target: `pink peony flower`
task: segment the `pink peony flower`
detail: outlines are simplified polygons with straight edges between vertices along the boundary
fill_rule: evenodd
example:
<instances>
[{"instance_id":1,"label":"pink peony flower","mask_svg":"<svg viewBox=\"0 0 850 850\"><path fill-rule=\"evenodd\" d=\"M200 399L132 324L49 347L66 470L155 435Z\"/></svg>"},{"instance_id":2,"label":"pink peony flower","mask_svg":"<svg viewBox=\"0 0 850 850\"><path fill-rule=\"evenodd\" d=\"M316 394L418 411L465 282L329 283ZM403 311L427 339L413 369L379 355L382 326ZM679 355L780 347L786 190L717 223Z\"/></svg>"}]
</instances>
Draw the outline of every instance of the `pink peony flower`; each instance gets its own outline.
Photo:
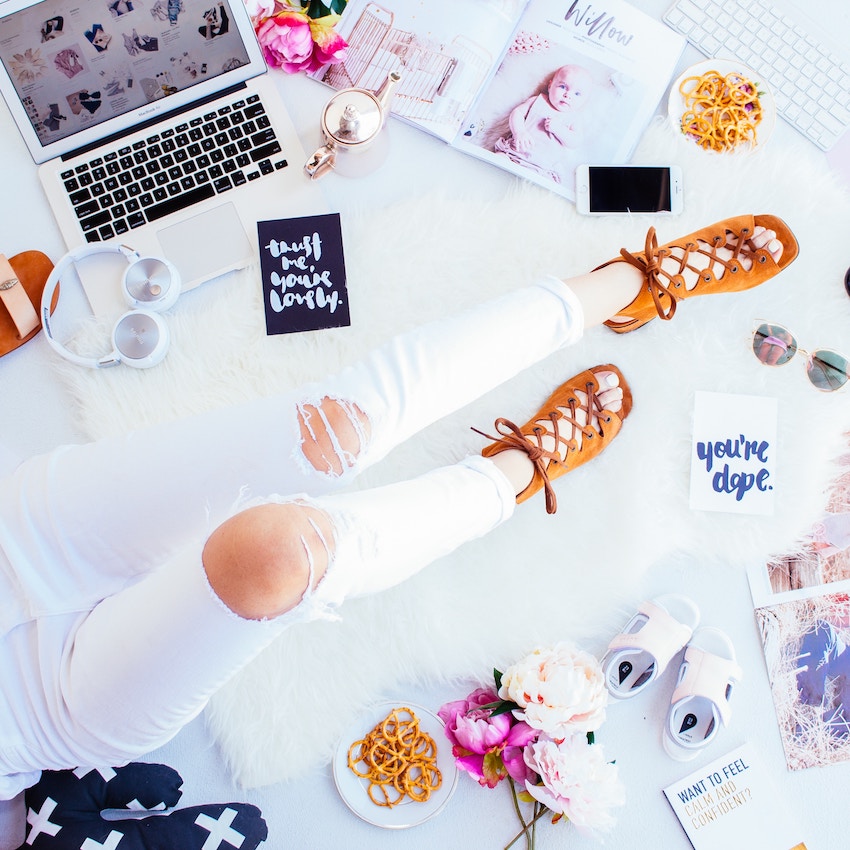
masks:
<instances>
[{"instance_id":1,"label":"pink peony flower","mask_svg":"<svg viewBox=\"0 0 850 850\"><path fill-rule=\"evenodd\" d=\"M345 58L346 42L332 29L339 19L339 15L328 15L318 19L312 19L303 12L285 9L270 17L261 19L256 28L257 37L267 63L271 67L278 67L289 73L316 71L324 65L339 63Z\"/></svg>"},{"instance_id":2,"label":"pink peony flower","mask_svg":"<svg viewBox=\"0 0 850 850\"><path fill-rule=\"evenodd\" d=\"M554 739L564 738L576 731L594 731L603 723L608 696L600 664L592 655L562 641L550 649L537 649L524 659L508 668L502 676L499 697L515 702L520 708L514 714L533 728L544 732Z\"/></svg>"},{"instance_id":3,"label":"pink peony flower","mask_svg":"<svg viewBox=\"0 0 850 850\"><path fill-rule=\"evenodd\" d=\"M314 57L317 63L317 68L330 64L337 64L343 61L346 57L347 42L333 29L341 16L335 14L331 14L319 18L311 19L310 26L313 39L315 44Z\"/></svg>"},{"instance_id":4,"label":"pink peony flower","mask_svg":"<svg viewBox=\"0 0 850 850\"><path fill-rule=\"evenodd\" d=\"M480 687L474 691L465 699L448 703L439 708L438 715L445 723L445 733L452 745L452 751L458 767L470 774L483 786L494 787L507 776L522 782L534 777L524 761L523 749L538 733L526 724L513 718L509 712L493 716L491 710L482 706L499 701L496 692Z\"/></svg>"},{"instance_id":5,"label":"pink peony flower","mask_svg":"<svg viewBox=\"0 0 850 850\"><path fill-rule=\"evenodd\" d=\"M247 11L252 20L256 22L263 18L269 17L273 15L276 7L276 0L244 0Z\"/></svg>"},{"instance_id":6,"label":"pink peony flower","mask_svg":"<svg viewBox=\"0 0 850 850\"><path fill-rule=\"evenodd\" d=\"M525 786L528 793L553 812L566 816L583 833L590 834L610 831L615 821L609 810L625 803L625 794L615 765L606 761L601 746L588 744L585 734L576 733L558 743L545 736L529 744L525 750L525 759L529 768L541 778L542 786L526 780Z\"/></svg>"}]
</instances>

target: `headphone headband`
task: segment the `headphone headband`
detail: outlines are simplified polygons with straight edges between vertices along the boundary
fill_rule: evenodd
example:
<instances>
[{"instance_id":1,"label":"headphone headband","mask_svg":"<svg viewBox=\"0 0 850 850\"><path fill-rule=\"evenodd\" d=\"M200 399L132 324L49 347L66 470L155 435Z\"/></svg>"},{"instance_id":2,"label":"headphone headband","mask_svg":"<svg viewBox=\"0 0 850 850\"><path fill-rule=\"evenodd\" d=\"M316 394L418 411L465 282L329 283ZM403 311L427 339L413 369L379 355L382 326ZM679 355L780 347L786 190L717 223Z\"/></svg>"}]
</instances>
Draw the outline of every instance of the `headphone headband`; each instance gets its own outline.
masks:
<instances>
[{"instance_id":1,"label":"headphone headband","mask_svg":"<svg viewBox=\"0 0 850 850\"><path fill-rule=\"evenodd\" d=\"M41 317L45 336L52 348L64 358L78 365L94 368L104 368L124 363L139 368L146 368L160 362L166 354L169 338L168 328L156 312L167 309L175 303L180 291L180 279L176 268L164 258L141 257L137 251L123 244L107 243L94 243L71 250L58 261L45 284L41 300ZM51 326L51 305L62 276L68 268L94 254L115 253L124 256L128 264L121 282L125 299L133 309L119 317L112 332L112 351L100 358L87 358L70 351L56 339Z\"/></svg>"}]
</instances>

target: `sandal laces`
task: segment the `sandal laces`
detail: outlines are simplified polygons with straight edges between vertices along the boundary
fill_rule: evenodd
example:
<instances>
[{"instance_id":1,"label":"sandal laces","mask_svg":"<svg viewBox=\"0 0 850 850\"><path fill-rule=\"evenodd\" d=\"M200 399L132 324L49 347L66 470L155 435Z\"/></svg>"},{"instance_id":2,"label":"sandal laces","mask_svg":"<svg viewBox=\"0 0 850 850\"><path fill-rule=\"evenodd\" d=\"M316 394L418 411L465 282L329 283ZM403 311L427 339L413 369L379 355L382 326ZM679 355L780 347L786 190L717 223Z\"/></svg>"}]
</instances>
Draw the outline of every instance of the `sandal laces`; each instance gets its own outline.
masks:
<instances>
[{"instance_id":1,"label":"sandal laces","mask_svg":"<svg viewBox=\"0 0 850 850\"><path fill-rule=\"evenodd\" d=\"M695 242L687 242L682 248L682 256L679 260L679 268L674 275L662 268L662 260L672 256L670 248L659 248L655 227L650 227L647 232L644 255L635 256L625 249L620 249L621 256L630 264L636 267L644 275L647 287L658 315L662 320L670 320L675 314L678 299L664 281L677 285L683 284L683 271L688 270L698 275L702 281L709 282L714 278L712 269L715 263L722 265L726 271L737 272L739 267L738 259L749 236L749 228L744 228L738 237L730 260L725 260L717 255L717 250L722 247L732 248L725 236L716 235L708 251ZM707 269L701 269L689 263L689 259L692 254L708 257ZM669 306L665 309L662 298L666 296Z\"/></svg>"},{"instance_id":2,"label":"sandal laces","mask_svg":"<svg viewBox=\"0 0 850 850\"><path fill-rule=\"evenodd\" d=\"M557 509L557 500L548 472L549 463L565 465L570 452L580 450L577 445L576 437L580 431L586 440L593 438L595 431L589 424L591 420L591 408L596 412L599 437L604 437L603 422L610 421L610 417L603 419L601 415L603 408L594 389L593 383L589 382L585 386L588 402L584 408L587 415L587 424L583 425L575 418L579 402L574 396L568 400L570 412L568 416L561 408L550 412L547 416L553 427L552 433L536 424L532 427L532 435L524 434L516 424L505 418L497 418L494 423L498 436L492 436L476 428L471 428L474 432L506 449L518 449L526 454L543 481L547 514L554 514ZM550 433L554 437L555 445L564 445L565 453L563 459L557 452L543 448L543 437ZM559 421L563 421L571 425L571 436L568 440L560 434ZM533 435L536 440L536 445L528 439Z\"/></svg>"}]
</instances>

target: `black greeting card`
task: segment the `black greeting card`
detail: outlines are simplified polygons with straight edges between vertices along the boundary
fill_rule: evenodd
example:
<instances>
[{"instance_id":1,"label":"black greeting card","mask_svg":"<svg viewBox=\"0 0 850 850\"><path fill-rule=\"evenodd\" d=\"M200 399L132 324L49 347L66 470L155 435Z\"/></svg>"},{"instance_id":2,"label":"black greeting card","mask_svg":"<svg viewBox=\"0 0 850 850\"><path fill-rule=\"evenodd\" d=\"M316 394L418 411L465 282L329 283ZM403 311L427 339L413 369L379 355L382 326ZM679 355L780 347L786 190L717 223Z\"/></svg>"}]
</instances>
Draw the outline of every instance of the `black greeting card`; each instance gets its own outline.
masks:
<instances>
[{"instance_id":1,"label":"black greeting card","mask_svg":"<svg viewBox=\"0 0 850 850\"><path fill-rule=\"evenodd\" d=\"M349 326L350 321L340 215L330 214L257 222L267 335L282 334Z\"/></svg>"}]
</instances>

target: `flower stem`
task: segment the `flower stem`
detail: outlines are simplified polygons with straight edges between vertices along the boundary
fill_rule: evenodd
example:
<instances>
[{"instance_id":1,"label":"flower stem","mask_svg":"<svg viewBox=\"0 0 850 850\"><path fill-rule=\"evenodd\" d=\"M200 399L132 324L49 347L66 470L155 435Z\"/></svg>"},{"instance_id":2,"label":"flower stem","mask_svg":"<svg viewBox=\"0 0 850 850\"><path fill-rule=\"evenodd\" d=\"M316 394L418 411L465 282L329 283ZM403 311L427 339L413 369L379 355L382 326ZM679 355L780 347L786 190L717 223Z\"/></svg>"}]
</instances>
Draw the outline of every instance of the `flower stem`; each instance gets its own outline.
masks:
<instances>
[{"instance_id":1,"label":"flower stem","mask_svg":"<svg viewBox=\"0 0 850 850\"><path fill-rule=\"evenodd\" d=\"M514 782L509 780L514 808L518 819L524 828L505 846L504 850L509 850L521 837L525 836L527 850L534 850L535 845L536 831L536 824L545 814L549 809L538 801L534 801L533 816L531 820L526 822L521 812Z\"/></svg>"},{"instance_id":2,"label":"flower stem","mask_svg":"<svg viewBox=\"0 0 850 850\"><path fill-rule=\"evenodd\" d=\"M504 850L508 850L524 835L526 839L526 844L527 850L533 850L528 832L529 825L525 821L520 808L515 785L512 779L508 779L508 783L510 787L514 808L518 819L522 826L522 830L505 846Z\"/></svg>"},{"instance_id":3,"label":"flower stem","mask_svg":"<svg viewBox=\"0 0 850 850\"><path fill-rule=\"evenodd\" d=\"M520 819L525 827L505 846L504 850L509 850L524 834L526 838L526 845L529 850L534 850L536 824L546 813L548 809L538 802L535 806L535 812L531 821L527 822L520 816Z\"/></svg>"},{"instance_id":4,"label":"flower stem","mask_svg":"<svg viewBox=\"0 0 850 850\"><path fill-rule=\"evenodd\" d=\"M504 850L508 850L524 835L526 839L526 845L529 850L533 850L530 843L530 837L528 833L528 825L522 830L505 846Z\"/></svg>"}]
</instances>

